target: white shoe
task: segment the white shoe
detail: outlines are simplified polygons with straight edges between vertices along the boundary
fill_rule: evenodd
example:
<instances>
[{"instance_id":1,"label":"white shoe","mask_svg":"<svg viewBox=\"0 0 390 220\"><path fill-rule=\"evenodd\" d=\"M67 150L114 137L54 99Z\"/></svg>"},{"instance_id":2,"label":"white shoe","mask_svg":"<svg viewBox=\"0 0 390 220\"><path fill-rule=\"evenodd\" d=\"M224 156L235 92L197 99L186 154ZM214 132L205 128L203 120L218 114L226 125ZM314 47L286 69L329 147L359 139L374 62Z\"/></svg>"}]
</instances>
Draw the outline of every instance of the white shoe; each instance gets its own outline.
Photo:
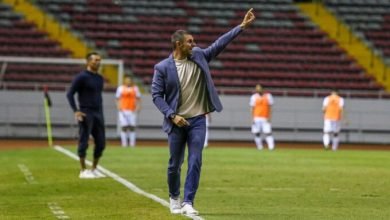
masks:
<instances>
[{"instance_id":1,"label":"white shoe","mask_svg":"<svg viewBox=\"0 0 390 220\"><path fill-rule=\"evenodd\" d=\"M94 178L103 178L107 176L102 173L97 169L93 169L92 171L91 169L91 173L96 177Z\"/></svg>"},{"instance_id":2,"label":"white shoe","mask_svg":"<svg viewBox=\"0 0 390 220\"><path fill-rule=\"evenodd\" d=\"M195 210L191 204L184 204L182 208L181 209L181 213L185 215L197 215L200 213L196 210Z\"/></svg>"},{"instance_id":3,"label":"white shoe","mask_svg":"<svg viewBox=\"0 0 390 220\"><path fill-rule=\"evenodd\" d=\"M87 170L84 170L80 171L79 178L84 179L91 179L96 178L94 174L89 170L85 169Z\"/></svg>"},{"instance_id":4,"label":"white shoe","mask_svg":"<svg viewBox=\"0 0 390 220\"><path fill-rule=\"evenodd\" d=\"M169 201L170 199L170 212L173 214L180 214L181 212L181 208L180 199L178 198L179 199L174 199L170 198Z\"/></svg>"}]
</instances>

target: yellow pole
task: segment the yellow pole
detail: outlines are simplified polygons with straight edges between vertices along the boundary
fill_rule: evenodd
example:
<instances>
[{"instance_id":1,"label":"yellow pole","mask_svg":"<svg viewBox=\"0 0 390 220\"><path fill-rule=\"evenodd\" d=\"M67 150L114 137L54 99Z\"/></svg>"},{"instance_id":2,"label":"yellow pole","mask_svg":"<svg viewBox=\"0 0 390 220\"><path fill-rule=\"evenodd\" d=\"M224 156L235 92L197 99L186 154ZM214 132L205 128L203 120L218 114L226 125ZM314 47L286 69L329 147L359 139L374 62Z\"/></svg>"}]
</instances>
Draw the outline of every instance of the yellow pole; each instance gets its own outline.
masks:
<instances>
[{"instance_id":1,"label":"yellow pole","mask_svg":"<svg viewBox=\"0 0 390 220\"><path fill-rule=\"evenodd\" d=\"M45 96L44 101L45 117L46 121L47 133L48 143L49 147L52 147L53 145L52 137L51 120L50 113L50 109L47 98Z\"/></svg>"}]
</instances>

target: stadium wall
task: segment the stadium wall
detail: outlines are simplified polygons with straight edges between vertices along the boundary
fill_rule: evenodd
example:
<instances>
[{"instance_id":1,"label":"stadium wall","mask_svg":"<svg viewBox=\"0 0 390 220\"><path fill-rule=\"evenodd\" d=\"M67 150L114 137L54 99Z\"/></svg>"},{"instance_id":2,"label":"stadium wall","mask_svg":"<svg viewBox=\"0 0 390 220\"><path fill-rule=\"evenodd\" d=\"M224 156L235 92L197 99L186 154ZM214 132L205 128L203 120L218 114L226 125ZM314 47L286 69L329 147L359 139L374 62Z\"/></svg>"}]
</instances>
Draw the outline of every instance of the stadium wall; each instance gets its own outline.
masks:
<instances>
[{"instance_id":1,"label":"stadium wall","mask_svg":"<svg viewBox=\"0 0 390 220\"><path fill-rule=\"evenodd\" d=\"M320 142L322 138L322 114L321 110L322 98L282 97L275 97L275 102L272 119L273 131L276 141L289 141ZM26 92L16 91L0 91L0 138L46 138L46 131L43 104L43 93L30 91ZM346 99L346 111L349 123L343 125L343 131L341 137L341 142L356 143L375 143L386 144L390 143L390 113L390 102L378 99L373 100L367 99ZM210 140L237 141L253 140L250 130L251 121L249 104L249 97L241 96L221 96L224 107L223 113L213 113L210 128ZM51 111L54 138L76 138L78 130L72 112L69 107L64 92L50 92L53 104ZM166 135L161 131L162 116L153 105L151 96L147 94L142 97L142 110L139 116L138 138L142 139L153 140L165 139ZM104 93L104 106L107 129L107 137L111 139L118 138L116 125L117 115L114 93Z\"/></svg>"}]
</instances>

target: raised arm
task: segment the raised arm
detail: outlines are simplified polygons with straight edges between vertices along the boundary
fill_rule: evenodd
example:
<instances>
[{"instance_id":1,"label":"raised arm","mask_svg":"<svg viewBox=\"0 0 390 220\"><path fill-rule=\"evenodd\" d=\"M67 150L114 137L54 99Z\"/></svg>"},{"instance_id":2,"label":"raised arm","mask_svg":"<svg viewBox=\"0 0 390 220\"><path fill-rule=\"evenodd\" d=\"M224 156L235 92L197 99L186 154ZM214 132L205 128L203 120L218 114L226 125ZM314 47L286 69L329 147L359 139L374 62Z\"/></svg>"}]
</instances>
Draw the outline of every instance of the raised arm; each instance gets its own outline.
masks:
<instances>
[{"instance_id":1,"label":"raised arm","mask_svg":"<svg viewBox=\"0 0 390 220\"><path fill-rule=\"evenodd\" d=\"M205 56L207 61L210 62L213 58L217 57L220 52L222 52L225 47L237 36L245 29L251 24L252 24L255 19L255 17L253 13L253 8L252 8L250 9L249 9L240 25L239 25L231 30L220 37L211 45L207 48L203 50Z\"/></svg>"}]
</instances>

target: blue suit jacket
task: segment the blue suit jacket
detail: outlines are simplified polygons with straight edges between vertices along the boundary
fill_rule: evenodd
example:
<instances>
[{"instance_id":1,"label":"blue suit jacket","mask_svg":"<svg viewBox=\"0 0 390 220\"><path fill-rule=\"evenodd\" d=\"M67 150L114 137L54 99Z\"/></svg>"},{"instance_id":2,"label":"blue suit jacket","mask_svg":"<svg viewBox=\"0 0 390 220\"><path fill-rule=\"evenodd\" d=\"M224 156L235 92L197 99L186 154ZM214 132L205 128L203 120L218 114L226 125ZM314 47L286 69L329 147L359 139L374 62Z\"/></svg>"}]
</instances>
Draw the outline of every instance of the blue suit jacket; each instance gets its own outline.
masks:
<instances>
[{"instance_id":1,"label":"blue suit jacket","mask_svg":"<svg viewBox=\"0 0 390 220\"><path fill-rule=\"evenodd\" d=\"M154 74L151 88L153 101L156 106L164 114L163 130L168 133L171 131L173 124L169 118L169 116L177 111L178 107L180 91L180 82L172 53L169 57L154 66ZM205 49L202 49L198 47L193 48L191 57L188 58L198 65L204 75L209 97L212 107L211 111L216 111L220 112L223 108L211 76L208 63L214 58L237 36L242 32L241 26L237 26L217 39L212 45Z\"/></svg>"}]
</instances>

